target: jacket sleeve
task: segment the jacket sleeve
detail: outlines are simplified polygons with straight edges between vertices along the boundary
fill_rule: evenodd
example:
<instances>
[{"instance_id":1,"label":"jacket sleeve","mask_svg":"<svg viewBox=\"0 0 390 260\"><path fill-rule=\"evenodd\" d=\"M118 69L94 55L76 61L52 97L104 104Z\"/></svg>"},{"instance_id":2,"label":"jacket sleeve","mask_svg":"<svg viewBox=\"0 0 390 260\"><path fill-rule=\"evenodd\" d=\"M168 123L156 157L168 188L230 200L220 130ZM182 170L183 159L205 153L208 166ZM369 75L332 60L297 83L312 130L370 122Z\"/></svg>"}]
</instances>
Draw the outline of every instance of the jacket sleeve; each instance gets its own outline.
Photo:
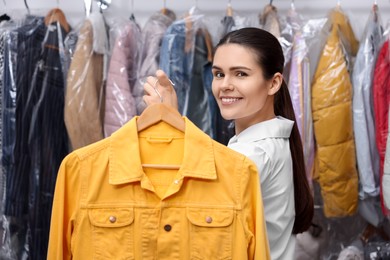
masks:
<instances>
[{"instance_id":1,"label":"jacket sleeve","mask_svg":"<svg viewBox=\"0 0 390 260\"><path fill-rule=\"evenodd\" d=\"M63 260L72 258L71 247L71 240L78 204L78 200L80 192L80 183L79 179L80 165L76 154L71 152L63 161L58 172L54 196L52 211L47 260Z\"/></svg>"},{"instance_id":2,"label":"jacket sleeve","mask_svg":"<svg viewBox=\"0 0 390 260\"><path fill-rule=\"evenodd\" d=\"M248 259L263 260L271 259L266 228L264 215L264 211L259 176L256 165L249 159L245 157L244 166L241 188L242 204L244 217L244 221L248 228L247 233L247 237L249 242L248 249Z\"/></svg>"}]
</instances>

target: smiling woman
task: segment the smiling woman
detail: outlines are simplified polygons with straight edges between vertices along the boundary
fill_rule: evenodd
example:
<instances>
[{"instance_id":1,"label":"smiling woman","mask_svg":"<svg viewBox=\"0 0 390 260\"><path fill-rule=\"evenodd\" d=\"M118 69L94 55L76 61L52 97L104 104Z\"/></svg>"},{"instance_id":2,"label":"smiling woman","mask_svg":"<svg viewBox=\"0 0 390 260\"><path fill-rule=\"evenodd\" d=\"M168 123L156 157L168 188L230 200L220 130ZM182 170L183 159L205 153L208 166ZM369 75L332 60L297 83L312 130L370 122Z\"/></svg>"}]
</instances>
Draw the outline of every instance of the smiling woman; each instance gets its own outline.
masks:
<instances>
[{"instance_id":1,"label":"smiling woman","mask_svg":"<svg viewBox=\"0 0 390 260\"><path fill-rule=\"evenodd\" d=\"M213 63L213 78L212 89L222 115L226 119L234 120L236 134L229 142L229 147L249 157L256 163L260 177L266 224L272 259L293 259L295 243L295 234L303 232L309 228L313 215L313 199L306 177L301 139L295 120L294 112L287 86L283 79L284 58L282 49L277 39L270 33L264 30L256 28L245 28L231 32L221 39L216 48Z\"/></svg>"}]
</instances>

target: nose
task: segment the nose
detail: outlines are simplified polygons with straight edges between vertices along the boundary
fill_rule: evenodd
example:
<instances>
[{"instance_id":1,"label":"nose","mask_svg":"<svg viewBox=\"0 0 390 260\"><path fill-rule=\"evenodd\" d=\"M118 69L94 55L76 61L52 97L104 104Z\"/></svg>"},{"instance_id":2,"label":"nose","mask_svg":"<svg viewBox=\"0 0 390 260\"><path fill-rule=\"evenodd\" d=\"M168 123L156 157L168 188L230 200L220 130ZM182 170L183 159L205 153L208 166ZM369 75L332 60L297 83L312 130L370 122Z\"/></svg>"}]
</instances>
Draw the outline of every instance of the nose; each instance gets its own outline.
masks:
<instances>
[{"instance_id":1,"label":"nose","mask_svg":"<svg viewBox=\"0 0 390 260\"><path fill-rule=\"evenodd\" d=\"M233 90L234 86L229 79L229 77L224 77L222 81L221 80L221 84L220 87L222 91L224 91Z\"/></svg>"}]
</instances>

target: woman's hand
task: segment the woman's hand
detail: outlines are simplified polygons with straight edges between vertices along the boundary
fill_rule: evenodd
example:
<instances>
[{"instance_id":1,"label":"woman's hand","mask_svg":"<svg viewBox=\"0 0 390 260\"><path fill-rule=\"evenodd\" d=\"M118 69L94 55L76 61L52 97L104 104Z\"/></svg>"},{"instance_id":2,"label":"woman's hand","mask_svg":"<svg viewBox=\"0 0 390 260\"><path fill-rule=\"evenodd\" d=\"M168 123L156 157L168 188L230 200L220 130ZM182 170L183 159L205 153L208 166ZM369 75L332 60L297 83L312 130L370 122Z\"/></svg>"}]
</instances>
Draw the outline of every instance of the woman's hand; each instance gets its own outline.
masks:
<instances>
[{"instance_id":1,"label":"woman's hand","mask_svg":"<svg viewBox=\"0 0 390 260\"><path fill-rule=\"evenodd\" d=\"M156 77L150 76L147 79L144 86L145 95L142 97L147 106L157 103L163 103L171 106L178 110L178 105L177 96L173 84L169 79L165 72L161 70L156 70Z\"/></svg>"}]
</instances>

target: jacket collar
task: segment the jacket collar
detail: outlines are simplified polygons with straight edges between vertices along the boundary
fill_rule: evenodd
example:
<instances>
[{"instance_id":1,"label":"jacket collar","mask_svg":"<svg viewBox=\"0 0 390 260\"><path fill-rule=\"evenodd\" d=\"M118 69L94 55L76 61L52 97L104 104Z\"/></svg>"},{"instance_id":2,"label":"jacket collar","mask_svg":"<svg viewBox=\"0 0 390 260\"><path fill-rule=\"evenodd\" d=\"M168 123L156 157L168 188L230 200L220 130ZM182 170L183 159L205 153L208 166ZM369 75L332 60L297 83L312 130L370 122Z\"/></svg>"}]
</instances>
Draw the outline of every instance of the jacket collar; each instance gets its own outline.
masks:
<instances>
[{"instance_id":1,"label":"jacket collar","mask_svg":"<svg viewBox=\"0 0 390 260\"><path fill-rule=\"evenodd\" d=\"M138 133L136 123L138 116L136 116L121 128L110 136L109 159L109 183L114 185L140 181L145 175L141 163L139 151ZM215 164L213 145L213 140L207 135L199 129L190 121L185 116L185 130L184 155L182 165L178 172L180 176L214 180L217 178Z\"/></svg>"}]
</instances>

